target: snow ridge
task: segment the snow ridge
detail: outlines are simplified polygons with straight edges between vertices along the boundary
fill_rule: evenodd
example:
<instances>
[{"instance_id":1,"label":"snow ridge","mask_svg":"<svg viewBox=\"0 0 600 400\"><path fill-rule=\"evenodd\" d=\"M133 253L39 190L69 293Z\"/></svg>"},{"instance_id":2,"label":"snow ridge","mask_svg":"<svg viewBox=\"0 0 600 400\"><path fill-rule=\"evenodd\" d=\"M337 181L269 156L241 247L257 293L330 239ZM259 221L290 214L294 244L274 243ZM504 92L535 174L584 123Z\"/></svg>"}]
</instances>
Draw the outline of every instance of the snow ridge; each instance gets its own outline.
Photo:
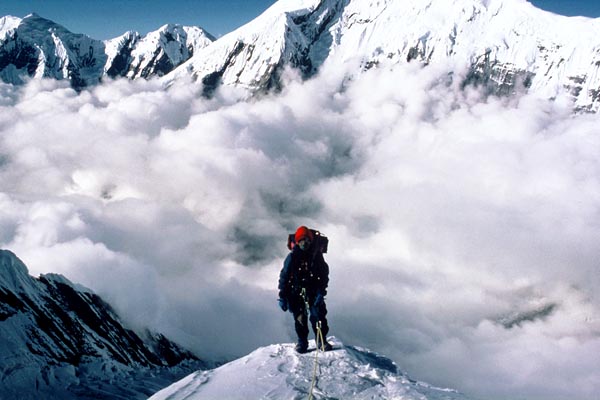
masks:
<instances>
[{"instance_id":1,"label":"snow ridge","mask_svg":"<svg viewBox=\"0 0 600 400\"><path fill-rule=\"evenodd\" d=\"M43 275L37 279L29 276L26 266L11 252L0 249L0 353L3 357L0 361L0 398L37 399L121 398L134 399L144 399L158 389L189 372L205 366L195 356L159 334L145 332L142 337L125 327L110 306L90 290L74 284L63 276L55 274Z\"/></svg>"},{"instance_id":2,"label":"snow ridge","mask_svg":"<svg viewBox=\"0 0 600 400\"><path fill-rule=\"evenodd\" d=\"M296 353L293 344L279 344L260 348L244 357L209 371L199 371L160 391L148 400L253 399L269 399L278 400L307 398L311 387L315 358L315 350L303 355ZM362 348L345 345L332 336L329 341L335 346L333 351L318 354L318 371L316 384L313 393L314 399L392 399L415 400L467 400L463 395L453 390L437 388L411 379L399 371L396 365L387 358ZM310 341L311 345L314 349L314 341Z\"/></svg>"}]
</instances>

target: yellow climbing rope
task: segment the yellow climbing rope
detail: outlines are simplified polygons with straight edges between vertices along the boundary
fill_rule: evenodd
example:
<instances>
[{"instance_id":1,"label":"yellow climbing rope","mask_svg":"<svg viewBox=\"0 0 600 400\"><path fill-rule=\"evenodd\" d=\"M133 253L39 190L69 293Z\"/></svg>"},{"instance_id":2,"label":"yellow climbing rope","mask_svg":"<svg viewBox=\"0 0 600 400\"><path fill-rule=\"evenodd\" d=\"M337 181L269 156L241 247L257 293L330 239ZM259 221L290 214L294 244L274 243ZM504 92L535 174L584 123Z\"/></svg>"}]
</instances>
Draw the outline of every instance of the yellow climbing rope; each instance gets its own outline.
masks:
<instances>
[{"instance_id":1,"label":"yellow climbing rope","mask_svg":"<svg viewBox=\"0 0 600 400\"><path fill-rule=\"evenodd\" d=\"M324 352L325 350L324 340L321 328L321 321L318 321L317 326L317 337L316 341L317 347L315 351L315 358L313 374L308 400L313 400L313 392L316 381L317 374L318 358L319 350ZM322 345L320 350L318 346L319 342Z\"/></svg>"}]
</instances>

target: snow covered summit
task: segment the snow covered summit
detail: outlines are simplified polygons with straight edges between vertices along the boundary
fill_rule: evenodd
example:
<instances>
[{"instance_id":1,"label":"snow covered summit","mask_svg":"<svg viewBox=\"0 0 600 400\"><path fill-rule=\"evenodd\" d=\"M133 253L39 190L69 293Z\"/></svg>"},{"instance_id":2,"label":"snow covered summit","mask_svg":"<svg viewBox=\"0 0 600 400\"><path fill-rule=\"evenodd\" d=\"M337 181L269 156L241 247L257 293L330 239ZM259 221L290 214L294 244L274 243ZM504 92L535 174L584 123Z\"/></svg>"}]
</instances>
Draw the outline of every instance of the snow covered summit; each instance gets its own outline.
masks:
<instances>
[{"instance_id":1,"label":"snow covered summit","mask_svg":"<svg viewBox=\"0 0 600 400\"><path fill-rule=\"evenodd\" d=\"M278 344L260 348L246 356L215 369L194 373L155 394L148 400L163 400L238 399L242 400L263 399L283 400L308 398L313 377L315 357L318 363L317 377L313 395L315 399L390 399L417 400L466 400L467 398L454 390L438 388L412 380L402 373L390 359L361 348L343 345L337 338L329 338L335 349L325 353L320 352L317 358L314 351L301 355L296 352L293 344ZM311 341L312 349L316 346Z\"/></svg>"},{"instance_id":2,"label":"snow covered summit","mask_svg":"<svg viewBox=\"0 0 600 400\"><path fill-rule=\"evenodd\" d=\"M208 86L222 84L252 88L279 87L284 68L293 67L305 78L313 77L328 60L347 63L354 72L382 65L397 65L416 62L426 65L442 65L451 70L466 85L479 85L496 94L509 95L524 88L546 98L555 98L562 94L572 98L577 109L597 112L600 106L600 19L565 17L543 11L524 1L514 0L293 0L279 0L259 17L202 49L169 75L169 79L191 75ZM361 68L355 67L356 60L360 62Z\"/></svg>"}]
</instances>

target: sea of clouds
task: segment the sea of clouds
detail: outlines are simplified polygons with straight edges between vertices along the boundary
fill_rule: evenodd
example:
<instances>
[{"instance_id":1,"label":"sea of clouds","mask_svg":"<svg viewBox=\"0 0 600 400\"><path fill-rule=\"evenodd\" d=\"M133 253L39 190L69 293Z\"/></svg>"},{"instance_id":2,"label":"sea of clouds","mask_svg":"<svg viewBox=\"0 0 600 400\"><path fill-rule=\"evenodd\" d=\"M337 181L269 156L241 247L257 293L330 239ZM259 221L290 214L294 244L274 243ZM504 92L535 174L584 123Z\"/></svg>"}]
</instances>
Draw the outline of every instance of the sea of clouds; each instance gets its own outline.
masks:
<instances>
[{"instance_id":1,"label":"sea of clouds","mask_svg":"<svg viewBox=\"0 0 600 400\"><path fill-rule=\"evenodd\" d=\"M166 89L159 81L114 81L77 93L59 81L33 81L22 88L0 85L0 247L17 253L33 274L58 273L91 288L110 302L133 327L152 327L208 359L225 360L244 355L259 346L295 340L291 316L277 309L277 279L286 251L286 235L302 224L317 228L331 239L327 260L331 268L328 302L331 333L347 344L371 348L390 357L412 377L487 399L595 399L600 390L600 313L598 254L600 239L600 114L573 114L568 99L545 100L523 94L498 99L474 88L461 88L459 75L451 79L441 67L406 66L372 69L350 79L338 68L325 69L319 77L303 83L290 72L282 93L248 99L243 91L224 87L211 99L202 98L199 83L178 82Z\"/></svg>"}]
</instances>

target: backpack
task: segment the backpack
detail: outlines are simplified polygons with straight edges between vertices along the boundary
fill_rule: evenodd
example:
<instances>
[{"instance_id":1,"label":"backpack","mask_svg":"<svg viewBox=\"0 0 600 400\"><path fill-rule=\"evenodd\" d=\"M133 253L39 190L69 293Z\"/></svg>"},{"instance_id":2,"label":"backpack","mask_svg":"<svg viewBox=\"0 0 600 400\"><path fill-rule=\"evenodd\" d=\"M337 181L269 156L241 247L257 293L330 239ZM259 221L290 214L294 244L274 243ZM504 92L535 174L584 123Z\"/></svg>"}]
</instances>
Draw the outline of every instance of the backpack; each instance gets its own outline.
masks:
<instances>
[{"instance_id":1,"label":"backpack","mask_svg":"<svg viewBox=\"0 0 600 400\"><path fill-rule=\"evenodd\" d=\"M327 237L322 234L318 231L313 229L309 229L313 235L313 241L314 241L313 245L316 252L327 253L328 247L328 243L329 241ZM295 233L288 234L287 247L290 251L296 246L295 237Z\"/></svg>"}]
</instances>

